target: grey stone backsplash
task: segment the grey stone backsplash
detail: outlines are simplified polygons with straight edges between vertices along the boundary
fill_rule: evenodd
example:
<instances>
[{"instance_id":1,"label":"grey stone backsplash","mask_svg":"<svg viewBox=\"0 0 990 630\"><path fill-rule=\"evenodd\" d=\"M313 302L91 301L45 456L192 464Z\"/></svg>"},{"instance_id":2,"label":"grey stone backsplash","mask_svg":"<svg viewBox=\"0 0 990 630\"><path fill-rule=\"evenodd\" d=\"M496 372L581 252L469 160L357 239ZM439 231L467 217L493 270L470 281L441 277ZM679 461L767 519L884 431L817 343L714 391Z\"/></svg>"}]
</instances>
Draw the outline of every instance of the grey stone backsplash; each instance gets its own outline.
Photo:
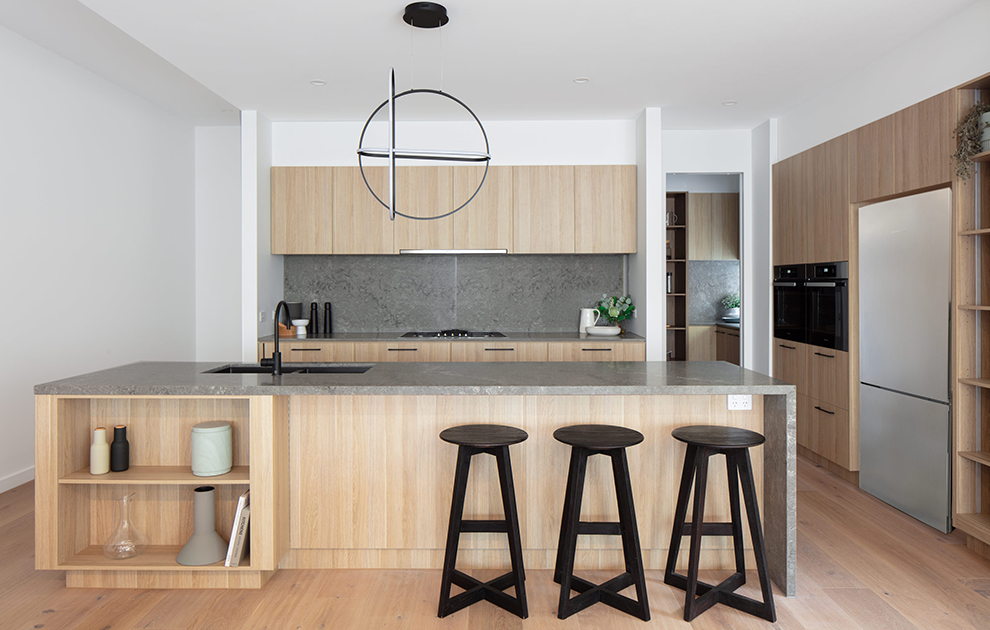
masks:
<instances>
[{"instance_id":1,"label":"grey stone backsplash","mask_svg":"<svg viewBox=\"0 0 990 630\"><path fill-rule=\"evenodd\" d=\"M699 261L691 260L688 264L688 294L689 324L711 324L720 321L725 312L721 302L723 298L732 293L739 292L740 284L740 264L738 260L722 261Z\"/></svg>"},{"instance_id":2,"label":"grey stone backsplash","mask_svg":"<svg viewBox=\"0 0 990 630\"><path fill-rule=\"evenodd\" d=\"M533 332L569 332L577 329L580 308L592 306L603 294L620 295L623 284L623 257L619 255L401 255L397 256L284 256L284 295L287 302L302 302L307 315L311 301L319 303L321 330L324 302L332 302L334 332L400 332L451 329Z\"/></svg>"}]
</instances>

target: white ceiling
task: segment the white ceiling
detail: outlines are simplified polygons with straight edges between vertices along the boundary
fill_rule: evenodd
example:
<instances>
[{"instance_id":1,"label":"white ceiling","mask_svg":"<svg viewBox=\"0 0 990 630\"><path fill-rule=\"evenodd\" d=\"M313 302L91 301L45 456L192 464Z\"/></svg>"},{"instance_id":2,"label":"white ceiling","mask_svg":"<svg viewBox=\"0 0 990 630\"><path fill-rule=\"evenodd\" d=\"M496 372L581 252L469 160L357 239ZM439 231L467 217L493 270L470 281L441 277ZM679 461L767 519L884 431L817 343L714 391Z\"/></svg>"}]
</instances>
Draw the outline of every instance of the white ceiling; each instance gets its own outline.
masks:
<instances>
[{"instance_id":1,"label":"white ceiling","mask_svg":"<svg viewBox=\"0 0 990 630\"><path fill-rule=\"evenodd\" d=\"M445 0L451 22L440 30L412 29L400 19L407 0L205 0L81 0L82 4L238 109L255 109L274 121L364 120L385 97L387 70L395 66L398 90L410 88L410 69L415 73L417 87L439 88L442 44L443 89L468 103L482 120L633 119L646 107L662 107L664 129L752 128L824 90L850 72L881 57L977 0L580 0ZM21 3L55 2L77 4L75 0L16 0ZM581 75L592 80L581 86L572 81ZM315 78L328 82L321 88L309 84ZM738 101L735 107L722 106L723 101Z\"/></svg>"}]
</instances>

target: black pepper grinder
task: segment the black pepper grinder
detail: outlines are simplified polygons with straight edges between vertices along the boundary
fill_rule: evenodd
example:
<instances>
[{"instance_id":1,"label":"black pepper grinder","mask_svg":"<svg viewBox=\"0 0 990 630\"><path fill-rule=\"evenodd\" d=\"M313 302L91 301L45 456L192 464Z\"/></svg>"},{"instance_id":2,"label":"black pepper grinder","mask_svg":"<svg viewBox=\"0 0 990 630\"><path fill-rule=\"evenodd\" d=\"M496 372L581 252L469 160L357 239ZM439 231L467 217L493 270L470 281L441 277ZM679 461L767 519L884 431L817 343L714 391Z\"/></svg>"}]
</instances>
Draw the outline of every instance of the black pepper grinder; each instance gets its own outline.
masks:
<instances>
[{"instance_id":1,"label":"black pepper grinder","mask_svg":"<svg viewBox=\"0 0 990 630\"><path fill-rule=\"evenodd\" d=\"M324 314L323 331L324 335L332 335L331 307L331 302L324 302Z\"/></svg>"},{"instance_id":2,"label":"black pepper grinder","mask_svg":"<svg viewBox=\"0 0 990 630\"><path fill-rule=\"evenodd\" d=\"M128 470L129 466L129 443L126 437L126 425L116 425L114 428L114 436L113 441L110 446L110 470L114 472L119 472Z\"/></svg>"},{"instance_id":3,"label":"black pepper grinder","mask_svg":"<svg viewBox=\"0 0 990 630\"><path fill-rule=\"evenodd\" d=\"M318 303L312 301L310 312L309 323L307 327L307 333L314 336L319 333L318 318Z\"/></svg>"}]
</instances>

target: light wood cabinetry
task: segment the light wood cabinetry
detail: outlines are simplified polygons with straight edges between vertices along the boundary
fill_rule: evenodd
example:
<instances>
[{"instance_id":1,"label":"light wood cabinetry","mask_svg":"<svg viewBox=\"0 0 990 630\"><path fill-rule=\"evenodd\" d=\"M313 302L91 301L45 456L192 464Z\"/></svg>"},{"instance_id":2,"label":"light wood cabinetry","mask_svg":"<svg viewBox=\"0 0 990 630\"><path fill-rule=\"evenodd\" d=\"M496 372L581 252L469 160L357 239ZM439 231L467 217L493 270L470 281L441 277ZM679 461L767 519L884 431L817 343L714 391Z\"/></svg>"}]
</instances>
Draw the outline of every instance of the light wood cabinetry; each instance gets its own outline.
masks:
<instances>
[{"instance_id":1,"label":"light wood cabinetry","mask_svg":"<svg viewBox=\"0 0 990 630\"><path fill-rule=\"evenodd\" d=\"M354 342L354 361L359 362L445 362L450 361L450 342Z\"/></svg>"},{"instance_id":2,"label":"light wood cabinetry","mask_svg":"<svg viewBox=\"0 0 990 630\"><path fill-rule=\"evenodd\" d=\"M574 251L586 253L636 253L636 239L636 167L632 165L625 166L611 165L607 166L574 166L574 173Z\"/></svg>"},{"instance_id":3,"label":"light wood cabinetry","mask_svg":"<svg viewBox=\"0 0 990 630\"><path fill-rule=\"evenodd\" d=\"M849 149L850 192L852 200L861 202L891 195L895 192L894 162L895 158L894 127L894 116L889 116L848 133Z\"/></svg>"},{"instance_id":4,"label":"light wood cabinetry","mask_svg":"<svg viewBox=\"0 0 990 630\"><path fill-rule=\"evenodd\" d=\"M799 393L806 394L809 388L808 377L808 359L809 345L775 338L773 350L773 377L796 386Z\"/></svg>"},{"instance_id":5,"label":"light wood cabinetry","mask_svg":"<svg viewBox=\"0 0 990 630\"><path fill-rule=\"evenodd\" d=\"M808 387L806 391L807 395L819 401L845 409L849 409L849 354L846 352L812 346L808 346L807 352L808 360Z\"/></svg>"},{"instance_id":6,"label":"light wood cabinetry","mask_svg":"<svg viewBox=\"0 0 990 630\"><path fill-rule=\"evenodd\" d=\"M686 361L691 355L690 331L688 325L688 268L689 262L688 193L668 191L666 195L666 234L667 246L666 269L669 287L666 300L666 336L667 360Z\"/></svg>"},{"instance_id":7,"label":"light wood cabinetry","mask_svg":"<svg viewBox=\"0 0 990 630\"><path fill-rule=\"evenodd\" d=\"M715 326L709 325L692 325L688 327L687 338L687 361L716 361L717 337Z\"/></svg>"},{"instance_id":8,"label":"light wood cabinetry","mask_svg":"<svg viewBox=\"0 0 990 630\"><path fill-rule=\"evenodd\" d=\"M688 223L691 227L688 233L688 244L689 260L739 260L739 193L687 193Z\"/></svg>"},{"instance_id":9,"label":"light wood cabinetry","mask_svg":"<svg viewBox=\"0 0 990 630\"><path fill-rule=\"evenodd\" d=\"M288 551L289 522L288 471L288 397L149 397L82 397L36 396L36 569L65 570L67 587L188 588L261 588ZM232 424L234 469L228 474L208 478L208 484L216 488L217 531L230 531L238 495L251 488L250 554L239 567L178 565L174 558L193 532L193 488L204 484L204 478L192 475L189 436L194 423L220 419ZM90 476L88 462L93 429L126 423L130 445L130 467L127 472ZM119 497L134 493L131 516L148 540L148 548L137 557L112 561L103 555L102 546L120 523Z\"/></svg>"},{"instance_id":10,"label":"light wood cabinetry","mask_svg":"<svg viewBox=\"0 0 990 630\"><path fill-rule=\"evenodd\" d=\"M513 171L513 252L518 254L525 253L574 253L574 166L514 166Z\"/></svg>"},{"instance_id":11,"label":"light wood cabinetry","mask_svg":"<svg viewBox=\"0 0 990 630\"><path fill-rule=\"evenodd\" d=\"M800 154L774 164L772 168L773 174L773 259L774 265L786 265L804 262L808 244L806 232L802 227L800 203L797 188L801 179L801 163L804 155Z\"/></svg>"},{"instance_id":12,"label":"light wood cabinetry","mask_svg":"<svg viewBox=\"0 0 990 630\"><path fill-rule=\"evenodd\" d=\"M512 235L512 207L513 166L489 166L487 176L484 167L471 165L453 167L453 202L459 206L467 201L477 189L477 194L467 207L453 215L453 248L458 249L504 249L513 254ZM482 177L486 178L482 187L478 190Z\"/></svg>"},{"instance_id":13,"label":"light wood cabinetry","mask_svg":"<svg viewBox=\"0 0 990 630\"><path fill-rule=\"evenodd\" d=\"M645 342L632 343L628 342L582 342L549 342L548 347L548 360L552 362L569 361L645 361Z\"/></svg>"},{"instance_id":14,"label":"light wood cabinetry","mask_svg":"<svg viewBox=\"0 0 990 630\"><path fill-rule=\"evenodd\" d=\"M271 193L272 215L271 247L273 254L312 254L329 253L332 249L333 235L331 210L332 202L332 177L329 169L317 167L273 167L271 173Z\"/></svg>"},{"instance_id":15,"label":"light wood cabinetry","mask_svg":"<svg viewBox=\"0 0 990 630\"><path fill-rule=\"evenodd\" d=\"M546 362L548 358L548 344L544 342L459 342L451 342L450 360L454 362Z\"/></svg>"},{"instance_id":16,"label":"light wood cabinetry","mask_svg":"<svg viewBox=\"0 0 990 630\"><path fill-rule=\"evenodd\" d=\"M848 438L850 433L848 410L802 395L798 394L798 412L797 441L799 445L849 470L852 466L850 455L850 442Z\"/></svg>"},{"instance_id":17,"label":"light wood cabinetry","mask_svg":"<svg viewBox=\"0 0 990 630\"><path fill-rule=\"evenodd\" d=\"M955 126L955 93L951 90L937 95L894 114L893 119L895 143L894 157L895 161L894 186L895 191L909 191L951 182L953 173L953 163L948 157L955 153L955 141L953 134Z\"/></svg>"},{"instance_id":18,"label":"light wood cabinetry","mask_svg":"<svg viewBox=\"0 0 990 630\"><path fill-rule=\"evenodd\" d=\"M315 363L324 362L354 362L354 344L347 342L321 342L316 340L304 341L286 339L279 342L279 350L282 356L282 363L297 362ZM274 342L261 342L259 346L259 359L271 358L274 351Z\"/></svg>"},{"instance_id":19,"label":"light wood cabinetry","mask_svg":"<svg viewBox=\"0 0 990 630\"><path fill-rule=\"evenodd\" d=\"M736 365L740 365L740 330L731 327L715 326L716 348L716 353L715 360L720 361L725 361Z\"/></svg>"},{"instance_id":20,"label":"light wood cabinetry","mask_svg":"<svg viewBox=\"0 0 990 630\"><path fill-rule=\"evenodd\" d=\"M409 166L398 168L396 176L396 211L415 217L432 217L444 214L453 209L453 166ZM394 223L394 249L396 254L405 249L452 249L454 245L454 223L452 216L433 220L419 220L397 217Z\"/></svg>"},{"instance_id":21,"label":"light wood cabinetry","mask_svg":"<svg viewBox=\"0 0 990 630\"><path fill-rule=\"evenodd\" d=\"M815 168L812 179L812 191L804 197L812 202L812 218L809 223L811 230L805 237L811 251L811 258L802 262L826 262L845 261L849 260L850 217L848 163L848 141L846 136L841 136L813 149L816 153Z\"/></svg>"},{"instance_id":22,"label":"light wood cabinetry","mask_svg":"<svg viewBox=\"0 0 990 630\"><path fill-rule=\"evenodd\" d=\"M332 172L333 182L333 245L331 250L318 252L323 254L364 255L393 254L394 224L390 219L388 211L372 194L365 183L365 179L379 195L387 195L387 167L365 167L363 178L359 167L335 167L324 169Z\"/></svg>"}]
</instances>

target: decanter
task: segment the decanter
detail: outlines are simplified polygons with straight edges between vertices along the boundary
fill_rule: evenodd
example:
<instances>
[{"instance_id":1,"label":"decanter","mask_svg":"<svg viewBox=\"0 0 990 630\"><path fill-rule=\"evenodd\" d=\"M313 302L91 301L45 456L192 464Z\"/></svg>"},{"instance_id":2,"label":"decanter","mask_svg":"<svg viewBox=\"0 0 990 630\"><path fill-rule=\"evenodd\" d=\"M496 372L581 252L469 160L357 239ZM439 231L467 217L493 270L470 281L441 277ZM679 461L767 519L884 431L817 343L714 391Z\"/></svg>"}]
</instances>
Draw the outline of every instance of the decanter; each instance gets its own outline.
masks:
<instances>
[{"instance_id":1,"label":"decanter","mask_svg":"<svg viewBox=\"0 0 990 630\"><path fill-rule=\"evenodd\" d=\"M146 549L146 540L144 536L134 525L130 519L130 505L135 495L132 493L121 497L121 522L114 534L109 537L104 545L104 555L112 559L124 559L137 556Z\"/></svg>"}]
</instances>

